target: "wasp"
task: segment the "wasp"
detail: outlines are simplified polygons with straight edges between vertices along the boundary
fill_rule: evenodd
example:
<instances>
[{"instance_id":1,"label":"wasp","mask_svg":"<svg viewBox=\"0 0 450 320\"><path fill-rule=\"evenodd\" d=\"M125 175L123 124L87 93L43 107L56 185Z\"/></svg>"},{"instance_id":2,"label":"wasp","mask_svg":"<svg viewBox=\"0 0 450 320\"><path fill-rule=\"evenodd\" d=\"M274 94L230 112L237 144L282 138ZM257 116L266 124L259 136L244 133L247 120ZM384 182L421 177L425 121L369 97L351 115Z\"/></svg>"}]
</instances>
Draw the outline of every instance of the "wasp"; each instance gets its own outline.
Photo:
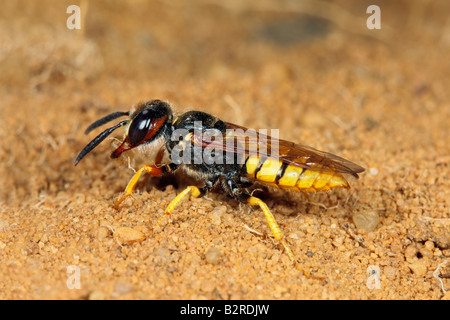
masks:
<instances>
[{"instance_id":1,"label":"wasp","mask_svg":"<svg viewBox=\"0 0 450 320\"><path fill-rule=\"evenodd\" d=\"M86 134L111 121L124 116L129 118L105 130L92 140L78 155L75 161L76 165L118 127L127 126L120 145L112 153L110 158L118 158L122 153L135 148L143 154L148 162L134 174L124 191L115 204L116 209L131 194L142 173L158 176L169 174L181 168L186 174L205 182L201 187L190 185L171 201L153 228L160 224L164 217L170 215L182 199L188 194L198 198L204 196L218 184L231 197L252 206L259 206L265 215L270 228L276 240L282 244L291 261L295 264L295 258L269 208L262 200L252 195L248 188L257 183L292 191L310 192L325 191L338 188L351 188L344 175L352 175L357 178L364 168L338 156L303 145L279 139L238 125L223 121L216 117L205 112L193 111L175 115L170 104L159 99L134 105L129 112L114 112L92 123L86 130Z\"/></svg>"}]
</instances>

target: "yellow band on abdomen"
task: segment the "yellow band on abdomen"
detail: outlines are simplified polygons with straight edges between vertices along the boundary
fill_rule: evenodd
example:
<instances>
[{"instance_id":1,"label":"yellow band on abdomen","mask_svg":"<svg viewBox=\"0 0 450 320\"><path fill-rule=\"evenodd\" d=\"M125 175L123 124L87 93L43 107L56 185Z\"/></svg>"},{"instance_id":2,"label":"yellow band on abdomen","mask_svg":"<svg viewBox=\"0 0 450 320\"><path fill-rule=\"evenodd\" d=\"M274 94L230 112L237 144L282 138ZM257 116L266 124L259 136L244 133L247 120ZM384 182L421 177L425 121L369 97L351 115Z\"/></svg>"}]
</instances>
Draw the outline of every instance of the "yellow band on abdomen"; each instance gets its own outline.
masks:
<instances>
[{"instance_id":1,"label":"yellow band on abdomen","mask_svg":"<svg viewBox=\"0 0 450 320\"><path fill-rule=\"evenodd\" d=\"M326 191L335 188L349 188L349 184L342 174L332 172L324 171L310 169L306 169L302 167L285 163L278 159L269 157L269 158L262 157L258 155L251 155L247 160L245 166L246 173L250 179L255 180L270 186L277 186L284 189L294 190L307 192Z\"/></svg>"}]
</instances>

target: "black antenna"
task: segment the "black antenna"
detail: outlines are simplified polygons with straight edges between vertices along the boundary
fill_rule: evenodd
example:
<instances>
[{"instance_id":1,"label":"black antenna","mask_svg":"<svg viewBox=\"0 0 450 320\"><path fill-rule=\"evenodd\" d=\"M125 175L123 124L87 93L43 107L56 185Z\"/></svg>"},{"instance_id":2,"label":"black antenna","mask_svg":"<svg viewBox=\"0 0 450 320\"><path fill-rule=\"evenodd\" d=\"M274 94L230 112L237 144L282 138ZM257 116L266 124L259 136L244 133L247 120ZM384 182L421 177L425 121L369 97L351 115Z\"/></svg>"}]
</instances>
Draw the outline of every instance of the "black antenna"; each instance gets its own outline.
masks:
<instances>
[{"instance_id":1,"label":"black antenna","mask_svg":"<svg viewBox=\"0 0 450 320\"><path fill-rule=\"evenodd\" d=\"M121 122L115 126L107 129L101 133L90 142L79 154L76 159L74 164L75 166L91 151L98 145L109 135L116 129L129 123L129 119ZM101 119L96 122L98 122L103 119L105 119L109 116L106 117Z\"/></svg>"},{"instance_id":2,"label":"black antenna","mask_svg":"<svg viewBox=\"0 0 450 320\"><path fill-rule=\"evenodd\" d=\"M114 112L98 120L93 123L86 129L85 134L87 134L98 127L99 127L113 120L122 116L129 116L129 112Z\"/></svg>"}]
</instances>

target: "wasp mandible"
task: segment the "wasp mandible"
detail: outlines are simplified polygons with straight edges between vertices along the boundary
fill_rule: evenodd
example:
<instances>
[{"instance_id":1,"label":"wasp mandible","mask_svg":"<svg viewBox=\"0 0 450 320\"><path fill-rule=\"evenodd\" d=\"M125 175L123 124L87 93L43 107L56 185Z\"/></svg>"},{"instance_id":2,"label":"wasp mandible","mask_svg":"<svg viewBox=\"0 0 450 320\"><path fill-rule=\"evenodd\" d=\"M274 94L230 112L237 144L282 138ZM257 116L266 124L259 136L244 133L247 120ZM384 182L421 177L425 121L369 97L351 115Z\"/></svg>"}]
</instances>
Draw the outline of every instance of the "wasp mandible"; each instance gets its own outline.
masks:
<instances>
[{"instance_id":1,"label":"wasp mandible","mask_svg":"<svg viewBox=\"0 0 450 320\"><path fill-rule=\"evenodd\" d=\"M271 137L222 120L205 112L191 111L179 115L175 115L170 104L159 100L153 100L133 106L130 112L114 112L92 123L86 130L86 134L103 125L122 116L130 117L96 136L80 153L75 160L75 166L109 135L119 127L126 126L125 134L121 143L111 154L111 158L118 158L122 153L135 148L143 153L149 164L145 165L136 172L115 204L116 209L131 194L140 176L144 172L154 176L159 176L173 172L182 167L187 174L205 182L201 187L189 186L171 201L153 228L159 225L166 215L170 215L181 200L189 193L195 197L201 197L208 193L214 186L219 185L231 197L247 204L260 207L264 213L275 239L282 244L292 262L296 264L293 254L267 205L260 199L251 195L248 190L255 182L288 190L307 192L326 191L337 188L351 188L344 175L349 173L358 179L358 173L363 172L364 168L338 156L303 145Z\"/></svg>"}]
</instances>

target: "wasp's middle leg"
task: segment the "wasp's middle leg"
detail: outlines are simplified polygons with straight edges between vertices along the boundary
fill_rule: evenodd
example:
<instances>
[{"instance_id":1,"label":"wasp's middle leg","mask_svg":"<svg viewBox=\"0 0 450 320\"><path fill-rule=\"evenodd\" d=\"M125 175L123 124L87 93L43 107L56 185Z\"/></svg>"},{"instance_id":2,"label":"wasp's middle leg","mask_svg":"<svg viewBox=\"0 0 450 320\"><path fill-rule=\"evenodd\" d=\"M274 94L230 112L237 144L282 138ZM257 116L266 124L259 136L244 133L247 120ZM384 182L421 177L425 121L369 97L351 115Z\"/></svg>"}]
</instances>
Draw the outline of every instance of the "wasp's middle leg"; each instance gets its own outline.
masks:
<instances>
[{"instance_id":1,"label":"wasp's middle leg","mask_svg":"<svg viewBox=\"0 0 450 320\"><path fill-rule=\"evenodd\" d=\"M199 188L195 186L189 186L175 197L169 204L165 210L164 213L153 226L152 229L153 230L160 224L165 217L171 214L176 207L187 194L190 193L196 198L202 197L208 193L218 180L218 177L214 176L206 181L205 186Z\"/></svg>"}]
</instances>

